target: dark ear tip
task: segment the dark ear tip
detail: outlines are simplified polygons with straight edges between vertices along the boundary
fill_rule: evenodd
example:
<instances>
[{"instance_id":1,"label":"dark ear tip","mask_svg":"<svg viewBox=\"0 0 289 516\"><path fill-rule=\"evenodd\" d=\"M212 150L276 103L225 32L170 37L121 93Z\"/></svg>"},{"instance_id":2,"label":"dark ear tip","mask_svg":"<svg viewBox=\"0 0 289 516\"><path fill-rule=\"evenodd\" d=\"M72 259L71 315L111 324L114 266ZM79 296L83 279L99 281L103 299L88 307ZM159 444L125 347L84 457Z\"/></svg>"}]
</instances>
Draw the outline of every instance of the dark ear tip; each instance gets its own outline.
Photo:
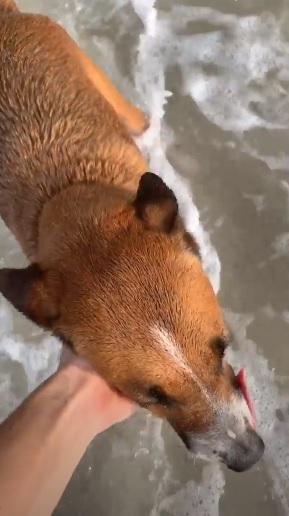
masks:
<instances>
[{"instance_id":1,"label":"dark ear tip","mask_svg":"<svg viewBox=\"0 0 289 516\"><path fill-rule=\"evenodd\" d=\"M140 187L148 186L152 186L154 184L161 182L163 182L161 178L156 174L151 172L146 172L141 176L139 184Z\"/></svg>"},{"instance_id":2,"label":"dark ear tip","mask_svg":"<svg viewBox=\"0 0 289 516\"><path fill-rule=\"evenodd\" d=\"M147 172L142 175L139 183L138 194L147 195L152 196L152 199L166 199L170 198L177 204L176 198L173 192L158 175L151 172Z\"/></svg>"},{"instance_id":3,"label":"dark ear tip","mask_svg":"<svg viewBox=\"0 0 289 516\"><path fill-rule=\"evenodd\" d=\"M4 296L7 289L9 284L10 284L11 280L13 281L14 276L16 269L2 268L4 269L0 269L0 290Z\"/></svg>"},{"instance_id":4,"label":"dark ear tip","mask_svg":"<svg viewBox=\"0 0 289 516\"><path fill-rule=\"evenodd\" d=\"M8 301L14 305L20 312L25 313L26 299L32 284L41 278L42 273L37 264L33 264L23 269L13 269L5 268L0 270L0 291Z\"/></svg>"},{"instance_id":5,"label":"dark ear tip","mask_svg":"<svg viewBox=\"0 0 289 516\"><path fill-rule=\"evenodd\" d=\"M7 269L0 269L0 292L4 294L5 288L6 290L7 281L7 277L9 273Z\"/></svg>"},{"instance_id":6,"label":"dark ear tip","mask_svg":"<svg viewBox=\"0 0 289 516\"><path fill-rule=\"evenodd\" d=\"M149 172L145 172L141 177L139 182L137 195L138 197L145 192L149 191L154 188L154 183L158 180L158 176L157 178L156 174Z\"/></svg>"},{"instance_id":7,"label":"dark ear tip","mask_svg":"<svg viewBox=\"0 0 289 516\"><path fill-rule=\"evenodd\" d=\"M140 180L136 198L134 204L137 216L144 222L147 228L163 231L168 233L172 230L178 213L178 207L176 198L173 192L164 182L159 176L151 172L147 172L142 176Z\"/></svg>"},{"instance_id":8,"label":"dark ear tip","mask_svg":"<svg viewBox=\"0 0 289 516\"><path fill-rule=\"evenodd\" d=\"M146 172L141 176L140 180L140 184L145 183L143 182L149 181L153 179L158 177L157 175L149 171L147 172Z\"/></svg>"},{"instance_id":9,"label":"dark ear tip","mask_svg":"<svg viewBox=\"0 0 289 516\"><path fill-rule=\"evenodd\" d=\"M20 283L18 282L26 283L27 281L39 279L41 277L42 273L38 265L36 264L30 264L27 268L21 269L14 269L6 268L0 269L0 290L2 290L2 285L5 289L5 285L12 283Z\"/></svg>"},{"instance_id":10,"label":"dark ear tip","mask_svg":"<svg viewBox=\"0 0 289 516\"><path fill-rule=\"evenodd\" d=\"M26 316L41 326L49 329L58 316L58 301L59 283L52 285L52 288L48 289L48 277L46 271L42 271L37 264L33 264L23 269L4 269L0 270L0 291L12 305Z\"/></svg>"}]
</instances>

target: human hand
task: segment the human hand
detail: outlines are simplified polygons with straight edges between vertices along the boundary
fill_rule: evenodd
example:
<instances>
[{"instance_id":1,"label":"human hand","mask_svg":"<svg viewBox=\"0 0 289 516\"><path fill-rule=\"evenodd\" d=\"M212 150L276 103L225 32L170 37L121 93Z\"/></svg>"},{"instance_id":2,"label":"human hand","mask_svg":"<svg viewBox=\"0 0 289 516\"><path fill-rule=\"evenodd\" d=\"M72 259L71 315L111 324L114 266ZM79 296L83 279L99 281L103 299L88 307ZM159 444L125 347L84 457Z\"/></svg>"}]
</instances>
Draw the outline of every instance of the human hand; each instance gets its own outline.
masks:
<instances>
[{"instance_id":1,"label":"human hand","mask_svg":"<svg viewBox=\"0 0 289 516\"><path fill-rule=\"evenodd\" d=\"M65 349L62 357L61 357L59 374L67 378L73 389L73 395L78 405L79 417L83 417L83 421L88 423L94 435L101 433L113 425L126 419L136 411L136 405L115 391L101 378L90 364L85 360L79 357L69 350Z\"/></svg>"}]
</instances>

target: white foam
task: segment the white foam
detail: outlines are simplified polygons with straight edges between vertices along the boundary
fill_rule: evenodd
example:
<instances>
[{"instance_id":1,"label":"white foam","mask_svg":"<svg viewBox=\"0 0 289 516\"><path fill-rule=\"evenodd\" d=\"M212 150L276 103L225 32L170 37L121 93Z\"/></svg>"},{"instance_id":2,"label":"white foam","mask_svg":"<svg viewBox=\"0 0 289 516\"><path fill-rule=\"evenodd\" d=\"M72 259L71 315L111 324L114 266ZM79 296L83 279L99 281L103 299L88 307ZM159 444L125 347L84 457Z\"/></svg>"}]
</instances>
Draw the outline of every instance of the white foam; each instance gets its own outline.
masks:
<instances>
[{"instance_id":1,"label":"white foam","mask_svg":"<svg viewBox=\"0 0 289 516\"><path fill-rule=\"evenodd\" d=\"M276 128L288 127L288 98L284 99L281 110L286 109L285 113L270 113L263 104L263 112L257 115L252 109L252 102L262 102L269 93L266 84L267 76L277 63L281 70L283 79L289 68L289 55L278 25L273 15L266 17L249 17L242 19L232 15L225 15L212 9L194 8L175 6L171 9L168 16L160 20L152 2L147 2L147 9L154 12L141 15L145 3L131 0L137 12L142 18L146 32L141 36L135 78L137 88L151 115L152 126L140 143L149 157L154 170L159 169L166 181L173 181L175 174L165 157L165 144L162 140L162 119L170 93L166 91L165 80L166 66L179 63L183 73L184 90L189 92L207 118L225 130L242 131L258 127ZM269 445L266 454L266 464L276 492L287 515L289 502L286 488L288 481L288 427L276 424L276 409L283 407L285 403L274 381L274 373L270 370L267 360L258 354L255 344L246 338L246 329L251 319L230 312L230 319L235 330L240 336L242 348L232 355L236 365L249 364L249 376L254 397L257 401L258 419L262 421L261 430ZM160 502L156 500L151 516L159 515L163 509L173 515L191 514L210 515L219 514L219 500L224 488L223 476L218 469L208 465L208 476L199 484L192 481L173 495L165 498ZM221 30L190 36L175 35L175 30L183 29L186 22L205 20L217 25L225 25L233 41L225 43ZM184 196L187 201L188 216L187 220L193 234L201 235L202 247L208 250L207 271L211 270L208 264L213 263L213 271L218 273L218 262L200 226L197 212L193 213L192 204L188 202L188 192L184 191ZM212 64L220 68L213 78L200 69L203 63ZM248 87L249 81L263 81L263 95L258 95L253 86ZM164 494L170 483L167 475L158 488ZM264 198L252 198L257 210L262 211ZM177 184L176 193L184 186ZM270 35L268 41L267 30Z\"/></svg>"},{"instance_id":2,"label":"white foam","mask_svg":"<svg viewBox=\"0 0 289 516\"><path fill-rule=\"evenodd\" d=\"M289 215L289 183L286 181L284 180L280 182L281 187L285 194L286 195L287 215Z\"/></svg>"},{"instance_id":3,"label":"white foam","mask_svg":"<svg viewBox=\"0 0 289 516\"><path fill-rule=\"evenodd\" d=\"M280 234L276 237L273 243L273 247L274 251L273 258L279 258L285 256L289 254L289 232L288 232Z\"/></svg>"},{"instance_id":4,"label":"white foam","mask_svg":"<svg viewBox=\"0 0 289 516\"><path fill-rule=\"evenodd\" d=\"M250 200L254 205L257 213L259 213L263 211L265 204L265 196L263 195L245 194L243 194L243 197L246 199Z\"/></svg>"},{"instance_id":5,"label":"white foam","mask_svg":"<svg viewBox=\"0 0 289 516\"><path fill-rule=\"evenodd\" d=\"M145 28L144 32L140 37L137 62L134 77L137 90L141 97L142 102L146 107L150 117L151 124L149 129L146 133L138 142L141 148L148 159L151 169L160 175L174 191L177 197L181 213L187 229L197 240L200 246L205 270L210 278L215 290L219 290L220 268L220 263L215 250L212 246L208 235L204 230L201 224L198 210L192 199L189 188L173 168L166 157L167 142L162 138L165 126L163 120L167 101L171 94L165 87L165 77L166 63L164 57L164 49L163 44L170 44L166 37L166 27L158 17L153 0L147 1L132 0L132 4L137 13L141 18ZM144 6L146 15L142 17Z\"/></svg>"},{"instance_id":6,"label":"white foam","mask_svg":"<svg viewBox=\"0 0 289 516\"><path fill-rule=\"evenodd\" d=\"M286 310L282 312L282 315L281 315L284 321L289 324L289 311L287 310Z\"/></svg>"},{"instance_id":7,"label":"white foam","mask_svg":"<svg viewBox=\"0 0 289 516\"><path fill-rule=\"evenodd\" d=\"M229 361L237 368L246 367L248 383L252 397L255 402L257 416L258 428L266 443L265 457L266 467L272 481L275 492L283 506L286 515L289 513L289 494L288 490L289 480L289 449L288 445L289 439L289 428L288 421L279 421L276 417L276 410L280 410L285 414L288 409L289 398L288 393L284 394L278 389L275 379L275 373L269 366L267 359L261 356L258 352L256 345L247 335L247 329L254 319L253 315L247 314L240 314L227 310L226 317L232 328L237 342L241 344L239 350L230 351L227 356Z\"/></svg>"},{"instance_id":8,"label":"white foam","mask_svg":"<svg viewBox=\"0 0 289 516\"><path fill-rule=\"evenodd\" d=\"M289 154L287 154L287 149L281 152L276 152L276 154L266 154L258 149L254 147L253 143L246 142L239 136L239 144L241 151L258 160L262 161L267 165L269 169L273 170L282 170L289 171ZM271 134L274 135L274 132Z\"/></svg>"},{"instance_id":9,"label":"white foam","mask_svg":"<svg viewBox=\"0 0 289 516\"><path fill-rule=\"evenodd\" d=\"M156 516L164 513L172 516L219 516L219 501L224 491L225 481L220 466L213 464L204 466L200 483L192 480L187 483L173 494L164 498L158 507L158 511L153 514Z\"/></svg>"},{"instance_id":10,"label":"white foam","mask_svg":"<svg viewBox=\"0 0 289 516\"><path fill-rule=\"evenodd\" d=\"M23 399L56 370L59 361L61 346L57 339L47 336L43 336L37 339L37 342L31 343L32 337L26 340L15 333L13 320L12 309L4 299L0 299L0 422L4 419L21 403Z\"/></svg>"},{"instance_id":11,"label":"white foam","mask_svg":"<svg viewBox=\"0 0 289 516\"><path fill-rule=\"evenodd\" d=\"M277 128L287 128L289 123L289 102L287 92L281 84L289 78L289 62L288 43L282 32L280 24L273 14L265 13L260 16L248 16L240 17L232 14L228 15L213 9L198 7L189 8L175 5L169 17L168 23L173 26L174 30L182 31L189 22L205 22L210 24L210 30L201 34L179 35L175 56L183 71L186 91L190 94L208 119L223 129L238 132L258 127Z\"/></svg>"},{"instance_id":12,"label":"white foam","mask_svg":"<svg viewBox=\"0 0 289 516\"><path fill-rule=\"evenodd\" d=\"M254 146L254 142L244 141L243 132L258 128L285 130L289 128L289 96L288 91L289 69L289 56L287 35L283 28L286 24L288 13L285 5L283 15L284 23L273 14L268 12L258 16L241 16L226 14L211 8L175 5L157 23L158 35L156 43L150 50L154 62L157 55L162 56L156 60L163 69L177 64L181 68L184 92L190 95L206 118L214 124L226 131L233 131L239 139L239 147L253 157L263 160L271 169L282 168L289 169L289 157L287 145L275 154L267 154ZM186 30L190 23L207 23L209 28L201 33Z\"/></svg>"}]
</instances>

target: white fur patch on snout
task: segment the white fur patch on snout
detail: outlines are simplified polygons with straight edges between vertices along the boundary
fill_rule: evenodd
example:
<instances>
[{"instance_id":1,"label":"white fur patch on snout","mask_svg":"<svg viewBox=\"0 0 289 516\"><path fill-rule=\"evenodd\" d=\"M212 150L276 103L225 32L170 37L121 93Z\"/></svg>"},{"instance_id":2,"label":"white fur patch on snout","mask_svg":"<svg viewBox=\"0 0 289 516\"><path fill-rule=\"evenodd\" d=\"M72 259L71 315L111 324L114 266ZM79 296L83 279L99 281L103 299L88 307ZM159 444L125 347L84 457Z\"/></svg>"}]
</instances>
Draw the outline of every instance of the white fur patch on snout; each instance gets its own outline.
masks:
<instances>
[{"instance_id":1,"label":"white fur patch on snout","mask_svg":"<svg viewBox=\"0 0 289 516\"><path fill-rule=\"evenodd\" d=\"M189 365L180 348L178 347L174 338L167 330L156 325L154 325L151 330L152 336L153 334L154 339L163 352L171 359L175 366L182 369L187 373L191 375L192 373L191 367Z\"/></svg>"},{"instance_id":2,"label":"white fur patch on snout","mask_svg":"<svg viewBox=\"0 0 289 516\"><path fill-rule=\"evenodd\" d=\"M154 340L163 354L167 355L166 356L175 367L181 370L186 374L190 376L192 380L196 383L202 393L209 403L212 405L216 403L216 401L212 395L208 391L206 387L196 373L192 369L186 358L177 344L175 339L172 334L165 329L156 324L152 326L150 331L152 335Z\"/></svg>"}]
</instances>

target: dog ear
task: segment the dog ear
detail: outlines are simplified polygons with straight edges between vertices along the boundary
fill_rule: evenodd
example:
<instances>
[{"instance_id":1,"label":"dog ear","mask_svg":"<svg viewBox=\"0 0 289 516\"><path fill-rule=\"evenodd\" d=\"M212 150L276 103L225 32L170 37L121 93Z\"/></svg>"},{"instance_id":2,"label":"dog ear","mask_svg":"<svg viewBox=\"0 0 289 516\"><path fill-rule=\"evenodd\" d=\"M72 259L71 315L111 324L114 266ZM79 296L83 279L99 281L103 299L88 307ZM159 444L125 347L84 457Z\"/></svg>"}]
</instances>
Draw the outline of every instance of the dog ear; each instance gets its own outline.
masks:
<instances>
[{"instance_id":1,"label":"dog ear","mask_svg":"<svg viewBox=\"0 0 289 516\"><path fill-rule=\"evenodd\" d=\"M169 189L158 175L151 173L145 173L140 180L136 198L134 202L134 206L136 211L136 215L142 220L147 228L162 231L169 233L173 228L175 224L178 212L178 206L176 198L172 190Z\"/></svg>"},{"instance_id":2,"label":"dog ear","mask_svg":"<svg viewBox=\"0 0 289 516\"><path fill-rule=\"evenodd\" d=\"M0 291L14 307L40 326L45 328L50 329L58 317L59 313L59 279L54 272L48 271L42 271L37 264L33 264L23 269L4 269L0 270Z\"/></svg>"}]
</instances>

